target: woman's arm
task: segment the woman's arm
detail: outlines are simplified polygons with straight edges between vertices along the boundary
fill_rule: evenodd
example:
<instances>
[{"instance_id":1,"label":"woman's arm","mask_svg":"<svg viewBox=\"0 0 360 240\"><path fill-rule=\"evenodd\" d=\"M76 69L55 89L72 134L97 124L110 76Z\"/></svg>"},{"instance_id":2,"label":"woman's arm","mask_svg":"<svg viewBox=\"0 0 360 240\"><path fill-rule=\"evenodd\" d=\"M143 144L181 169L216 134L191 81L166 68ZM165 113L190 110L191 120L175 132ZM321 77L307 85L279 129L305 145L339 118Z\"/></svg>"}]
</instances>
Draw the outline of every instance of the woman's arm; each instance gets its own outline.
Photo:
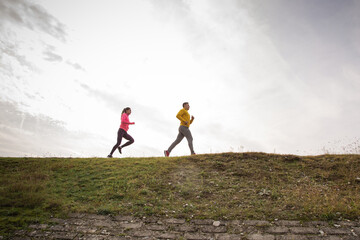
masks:
<instances>
[{"instance_id":1,"label":"woman's arm","mask_svg":"<svg viewBox=\"0 0 360 240\"><path fill-rule=\"evenodd\" d=\"M128 116L125 114L123 114L121 119L121 123L126 124L135 124L135 122L130 122Z\"/></svg>"}]
</instances>

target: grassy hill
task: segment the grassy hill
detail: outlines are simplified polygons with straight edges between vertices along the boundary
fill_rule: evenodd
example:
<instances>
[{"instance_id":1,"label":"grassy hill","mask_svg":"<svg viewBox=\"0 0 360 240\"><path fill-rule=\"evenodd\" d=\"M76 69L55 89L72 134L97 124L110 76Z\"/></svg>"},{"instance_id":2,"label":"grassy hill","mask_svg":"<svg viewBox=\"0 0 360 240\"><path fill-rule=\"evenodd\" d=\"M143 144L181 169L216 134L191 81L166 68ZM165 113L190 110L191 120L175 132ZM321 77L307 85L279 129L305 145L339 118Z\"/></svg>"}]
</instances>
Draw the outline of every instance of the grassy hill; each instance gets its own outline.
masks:
<instances>
[{"instance_id":1,"label":"grassy hill","mask_svg":"<svg viewBox=\"0 0 360 240\"><path fill-rule=\"evenodd\" d=\"M42 222L51 216L63 217L70 212L83 212L103 214L114 214L144 216L150 215L188 218L239 219L275 219L320 220L357 219L360 215L360 155L327 155L302 157L298 156L257 153L225 153L219 154L164 158L125 158L121 159L83 158L0 158L0 228L3 232L24 226L31 222Z\"/></svg>"}]
</instances>

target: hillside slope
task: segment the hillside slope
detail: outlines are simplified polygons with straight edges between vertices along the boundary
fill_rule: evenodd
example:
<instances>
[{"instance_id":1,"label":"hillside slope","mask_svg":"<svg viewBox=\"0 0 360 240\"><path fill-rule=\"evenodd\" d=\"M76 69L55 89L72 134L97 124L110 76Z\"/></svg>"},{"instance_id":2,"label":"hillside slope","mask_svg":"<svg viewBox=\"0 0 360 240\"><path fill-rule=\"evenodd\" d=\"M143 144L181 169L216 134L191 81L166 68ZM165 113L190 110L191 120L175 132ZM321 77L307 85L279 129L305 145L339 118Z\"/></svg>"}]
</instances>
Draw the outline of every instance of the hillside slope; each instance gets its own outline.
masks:
<instances>
[{"instance_id":1,"label":"hillside slope","mask_svg":"<svg viewBox=\"0 0 360 240\"><path fill-rule=\"evenodd\" d=\"M44 221L50 216L64 216L70 212L79 212L143 216L152 215L188 218L253 219L325 220L356 219L360 216L360 155L327 155L302 157L298 156L260 153L224 153L216 154L163 158L137 158L111 159L89 158L0 158L0 226L10 229L35 221L39 222Z\"/></svg>"}]
</instances>

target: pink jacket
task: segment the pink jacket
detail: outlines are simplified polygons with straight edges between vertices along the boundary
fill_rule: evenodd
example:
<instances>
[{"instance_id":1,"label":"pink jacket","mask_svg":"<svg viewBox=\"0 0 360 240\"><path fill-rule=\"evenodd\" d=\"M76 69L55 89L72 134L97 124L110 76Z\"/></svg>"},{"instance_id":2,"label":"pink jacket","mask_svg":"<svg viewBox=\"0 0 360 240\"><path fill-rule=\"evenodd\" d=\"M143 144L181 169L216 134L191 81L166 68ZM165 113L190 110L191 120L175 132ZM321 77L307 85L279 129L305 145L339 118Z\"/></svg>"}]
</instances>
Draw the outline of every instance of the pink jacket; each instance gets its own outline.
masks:
<instances>
[{"instance_id":1,"label":"pink jacket","mask_svg":"<svg viewBox=\"0 0 360 240\"><path fill-rule=\"evenodd\" d=\"M126 131L128 131L129 127L130 124L134 124L134 122L130 122L129 119L128 115L125 113L123 113L121 117L121 123L120 128Z\"/></svg>"}]
</instances>

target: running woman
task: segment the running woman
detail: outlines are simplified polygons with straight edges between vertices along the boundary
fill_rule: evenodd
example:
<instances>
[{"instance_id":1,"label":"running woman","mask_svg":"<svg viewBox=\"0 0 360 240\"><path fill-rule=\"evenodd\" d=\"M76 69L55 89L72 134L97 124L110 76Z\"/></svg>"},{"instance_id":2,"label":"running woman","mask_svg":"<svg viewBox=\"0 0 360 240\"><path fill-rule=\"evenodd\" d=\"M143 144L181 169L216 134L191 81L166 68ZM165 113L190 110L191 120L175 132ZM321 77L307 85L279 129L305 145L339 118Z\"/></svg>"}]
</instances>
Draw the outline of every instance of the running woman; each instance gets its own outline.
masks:
<instances>
[{"instance_id":1,"label":"running woman","mask_svg":"<svg viewBox=\"0 0 360 240\"><path fill-rule=\"evenodd\" d=\"M164 155L168 158L170 154L174 147L181 142L184 137L186 137L191 153L191 155L195 155L195 153L193 147L193 138L189 128L195 118L192 115L190 120L190 115L187 111L191 108L188 102L184 102L186 103L183 103L183 107L178 113L176 116L180 121L179 133L176 139L167 150L164 151Z\"/></svg>"},{"instance_id":2,"label":"running woman","mask_svg":"<svg viewBox=\"0 0 360 240\"><path fill-rule=\"evenodd\" d=\"M132 144L133 142L134 144L134 139L127 133L130 124L135 124L135 122L130 122L129 120L129 116L131 113L131 109L130 107L126 107L122 112L121 120L121 124L119 129L118 132L117 138L117 142L114 146L111 152L107 157L112 159L112 155L116 149L117 147L120 153L121 155L122 153L122 148L123 148ZM126 142L126 143L121 146L120 147L121 143L123 137L124 138L129 141Z\"/></svg>"}]
</instances>

